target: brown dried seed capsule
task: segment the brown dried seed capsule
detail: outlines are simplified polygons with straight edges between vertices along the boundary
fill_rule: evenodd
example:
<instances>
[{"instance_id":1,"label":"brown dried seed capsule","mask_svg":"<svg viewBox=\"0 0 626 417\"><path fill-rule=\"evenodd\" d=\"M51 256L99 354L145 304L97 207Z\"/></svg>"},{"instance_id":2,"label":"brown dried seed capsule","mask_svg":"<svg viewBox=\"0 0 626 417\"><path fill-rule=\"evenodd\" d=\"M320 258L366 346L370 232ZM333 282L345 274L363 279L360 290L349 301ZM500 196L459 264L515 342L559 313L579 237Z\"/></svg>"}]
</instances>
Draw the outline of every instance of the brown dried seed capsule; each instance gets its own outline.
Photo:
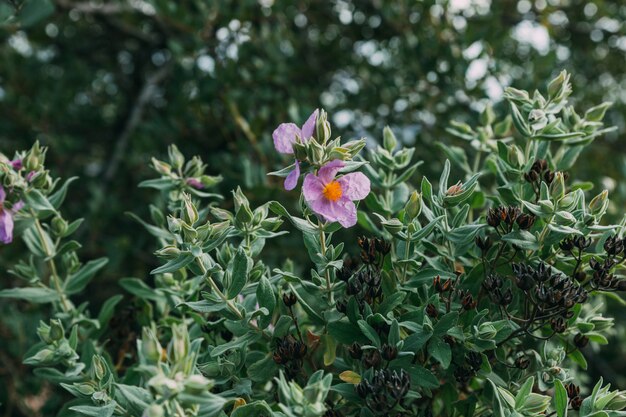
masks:
<instances>
[{"instance_id":1,"label":"brown dried seed capsule","mask_svg":"<svg viewBox=\"0 0 626 417\"><path fill-rule=\"evenodd\" d=\"M515 361L515 365L518 369L522 369L523 370L528 368L530 364L530 360L527 357L523 356L519 356Z\"/></svg>"},{"instance_id":2,"label":"brown dried seed capsule","mask_svg":"<svg viewBox=\"0 0 626 417\"><path fill-rule=\"evenodd\" d=\"M578 333L574 338L574 343L576 347L580 349L585 347L589 342L589 338L586 336L580 333Z\"/></svg>"},{"instance_id":3,"label":"brown dried seed capsule","mask_svg":"<svg viewBox=\"0 0 626 417\"><path fill-rule=\"evenodd\" d=\"M361 346L361 345L356 342L354 342L348 349L350 356L354 359L361 359L363 352Z\"/></svg>"},{"instance_id":4,"label":"brown dried seed capsule","mask_svg":"<svg viewBox=\"0 0 626 417\"><path fill-rule=\"evenodd\" d=\"M382 357L387 361L389 361L394 360L397 356L398 352L397 347L386 344L385 343L382 347Z\"/></svg>"},{"instance_id":5,"label":"brown dried seed capsule","mask_svg":"<svg viewBox=\"0 0 626 417\"><path fill-rule=\"evenodd\" d=\"M439 313L435 305L431 303L427 305L426 310L427 315L432 318L437 318L439 314Z\"/></svg>"},{"instance_id":6,"label":"brown dried seed capsule","mask_svg":"<svg viewBox=\"0 0 626 417\"><path fill-rule=\"evenodd\" d=\"M581 407L583 401L581 397L580 396L576 396L570 400L570 406L575 410L579 410Z\"/></svg>"},{"instance_id":7,"label":"brown dried seed capsule","mask_svg":"<svg viewBox=\"0 0 626 417\"><path fill-rule=\"evenodd\" d=\"M284 293L282 299L283 297L283 302L287 307L291 307L296 304L297 300L297 299L294 293L289 292L291 293Z\"/></svg>"}]
</instances>

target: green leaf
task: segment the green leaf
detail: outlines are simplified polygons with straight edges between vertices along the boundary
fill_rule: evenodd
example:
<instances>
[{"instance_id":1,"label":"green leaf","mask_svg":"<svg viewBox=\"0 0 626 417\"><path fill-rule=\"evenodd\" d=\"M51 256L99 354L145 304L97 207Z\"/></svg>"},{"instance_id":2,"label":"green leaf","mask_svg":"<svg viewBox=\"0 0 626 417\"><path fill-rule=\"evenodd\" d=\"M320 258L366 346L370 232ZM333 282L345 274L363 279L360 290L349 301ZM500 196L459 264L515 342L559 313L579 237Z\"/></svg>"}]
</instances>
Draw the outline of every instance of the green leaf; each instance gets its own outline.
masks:
<instances>
[{"instance_id":1,"label":"green leaf","mask_svg":"<svg viewBox=\"0 0 626 417\"><path fill-rule=\"evenodd\" d=\"M240 337L235 338L229 342L220 345L214 348L210 353L211 357L216 357L223 354L230 350L243 348L246 345L254 342L260 338L261 334L257 332L251 331Z\"/></svg>"},{"instance_id":2,"label":"green leaf","mask_svg":"<svg viewBox=\"0 0 626 417\"><path fill-rule=\"evenodd\" d=\"M303 219L290 215L286 209L279 203L275 201L271 201L268 206L271 211L276 214L280 216L287 217L292 224L298 229L304 232L315 233L317 230L311 223Z\"/></svg>"},{"instance_id":3,"label":"green leaf","mask_svg":"<svg viewBox=\"0 0 626 417\"><path fill-rule=\"evenodd\" d=\"M104 406L90 406L86 405L80 406L75 406L68 408L71 410L84 415L94 417L110 417L114 414L116 403L112 402Z\"/></svg>"},{"instance_id":4,"label":"green leaf","mask_svg":"<svg viewBox=\"0 0 626 417\"><path fill-rule=\"evenodd\" d=\"M239 248L232 261L232 270L231 279L226 291L226 294L229 299L235 298L245 286L247 282L251 262L245 253L243 248Z\"/></svg>"},{"instance_id":5,"label":"green leaf","mask_svg":"<svg viewBox=\"0 0 626 417\"><path fill-rule=\"evenodd\" d=\"M106 301L103 304L98 315L98 321L103 329L112 317L115 309L115 306L123 299L123 295L120 294L113 296Z\"/></svg>"},{"instance_id":6,"label":"green leaf","mask_svg":"<svg viewBox=\"0 0 626 417\"><path fill-rule=\"evenodd\" d=\"M151 271L151 274L158 274L171 272L175 272L185 267L194 261L195 257L191 253L187 252L181 252L181 254L176 258L169 261L165 264Z\"/></svg>"},{"instance_id":7,"label":"green leaf","mask_svg":"<svg viewBox=\"0 0 626 417\"><path fill-rule=\"evenodd\" d=\"M440 383L436 376L429 370L421 366L414 365L409 367L408 371L412 381L414 385L430 389L439 387Z\"/></svg>"},{"instance_id":8,"label":"green leaf","mask_svg":"<svg viewBox=\"0 0 626 417\"><path fill-rule=\"evenodd\" d=\"M23 4L21 9L17 17L17 19L20 23L22 27L26 28L34 25L51 15L54 12L55 8L53 4L50 0L26 0Z\"/></svg>"},{"instance_id":9,"label":"green leaf","mask_svg":"<svg viewBox=\"0 0 626 417\"><path fill-rule=\"evenodd\" d=\"M258 284L256 293L259 306L265 308L269 311L269 315L265 317L261 317L260 320L263 329L270 323L275 306L276 302L273 289L271 284L267 277L263 276Z\"/></svg>"},{"instance_id":10,"label":"green leaf","mask_svg":"<svg viewBox=\"0 0 626 417\"><path fill-rule=\"evenodd\" d=\"M375 330L365 321L363 320L359 320L358 325L362 332L375 346L380 348L381 344L381 341L379 336Z\"/></svg>"},{"instance_id":11,"label":"green leaf","mask_svg":"<svg viewBox=\"0 0 626 417\"><path fill-rule=\"evenodd\" d=\"M515 409L519 411L523 406L525 402L532 390L534 383L534 377L531 376L527 379L518 392L515 398Z\"/></svg>"},{"instance_id":12,"label":"green leaf","mask_svg":"<svg viewBox=\"0 0 626 417\"><path fill-rule=\"evenodd\" d=\"M561 381L555 378L555 388L554 407L556 411L558 417L566 417L568 409L568 396L566 390L563 385Z\"/></svg>"},{"instance_id":13,"label":"green leaf","mask_svg":"<svg viewBox=\"0 0 626 417\"><path fill-rule=\"evenodd\" d=\"M24 195L24 200L27 206L38 212L38 217L44 218L53 214L56 213L56 209L53 206L48 200L41 192L36 189L32 189Z\"/></svg>"},{"instance_id":14,"label":"green leaf","mask_svg":"<svg viewBox=\"0 0 626 417\"><path fill-rule=\"evenodd\" d=\"M163 298L159 291L148 286L141 280L137 278L128 277L130 278L123 278L119 280L119 285L123 287L127 291L132 294L142 299L146 299L156 301L161 301Z\"/></svg>"},{"instance_id":15,"label":"green leaf","mask_svg":"<svg viewBox=\"0 0 626 417\"><path fill-rule=\"evenodd\" d=\"M535 250L539 249L539 243L535 235L525 230L517 230L502 236L502 240L518 247L525 250Z\"/></svg>"},{"instance_id":16,"label":"green leaf","mask_svg":"<svg viewBox=\"0 0 626 417\"><path fill-rule=\"evenodd\" d=\"M78 177L69 177L63 184L59 189L48 197L49 202L51 203L54 208L59 209L66 197L68 188L71 183L78 179Z\"/></svg>"},{"instance_id":17,"label":"green leaf","mask_svg":"<svg viewBox=\"0 0 626 417\"><path fill-rule=\"evenodd\" d=\"M64 290L68 294L73 294L81 292L100 269L104 267L108 262L108 258L100 258L100 259L89 261L78 271L74 274L70 275L63 285Z\"/></svg>"},{"instance_id":18,"label":"green leaf","mask_svg":"<svg viewBox=\"0 0 626 417\"><path fill-rule=\"evenodd\" d=\"M440 338L434 338L429 341L428 347L428 353L441 364L444 369L448 368L451 362L452 355L450 346L444 341Z\"/></svg>"},{"instance_id":19,"label":"green leaf","mask_svg":"<svg viewBox=\"0 0 626 417\"><path fill-rule=\"evenodd\" d=\"M27 287L23 288L17 288L7 289L0 291L0 298L11 298L27 300L33 303L46 303L59 300L59 294L55 291L49 288L32 288Z\"/></svg>"},{"instance_id":20,"label":"green leaf","mask_svg":"<svg viewBox=\"0 0 626 417\"><path fill-rule=\"evenodd\" d=\"M150 224L146 222L135 214L130 212L124 213L139 223L144 226L149 233L158 238L163 239L167 241L171 240L173 236L169 231L156 226Z\"/></svg>"}]
</instances>

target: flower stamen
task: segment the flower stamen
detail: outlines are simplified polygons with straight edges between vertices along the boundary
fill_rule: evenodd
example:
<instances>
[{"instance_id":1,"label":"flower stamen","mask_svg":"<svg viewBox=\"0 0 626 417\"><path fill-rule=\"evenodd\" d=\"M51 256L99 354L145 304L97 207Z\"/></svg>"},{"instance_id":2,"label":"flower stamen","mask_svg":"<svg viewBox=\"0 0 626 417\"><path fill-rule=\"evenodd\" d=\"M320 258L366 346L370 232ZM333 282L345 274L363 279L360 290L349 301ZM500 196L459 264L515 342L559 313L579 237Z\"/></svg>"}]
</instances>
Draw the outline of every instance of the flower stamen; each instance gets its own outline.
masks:
<instances>
[{"instance_id":1,"label":"flower stamen","mask_svg":"<svg viewBox=\"0 0 626 417\"><path fill-rule=\"evenodd\" d=\"M338 181L332 181L325 186L322 192L325 197L329 200L334 202L340 199L343 193L340 185Z\"/></svg>"}]
</instances>

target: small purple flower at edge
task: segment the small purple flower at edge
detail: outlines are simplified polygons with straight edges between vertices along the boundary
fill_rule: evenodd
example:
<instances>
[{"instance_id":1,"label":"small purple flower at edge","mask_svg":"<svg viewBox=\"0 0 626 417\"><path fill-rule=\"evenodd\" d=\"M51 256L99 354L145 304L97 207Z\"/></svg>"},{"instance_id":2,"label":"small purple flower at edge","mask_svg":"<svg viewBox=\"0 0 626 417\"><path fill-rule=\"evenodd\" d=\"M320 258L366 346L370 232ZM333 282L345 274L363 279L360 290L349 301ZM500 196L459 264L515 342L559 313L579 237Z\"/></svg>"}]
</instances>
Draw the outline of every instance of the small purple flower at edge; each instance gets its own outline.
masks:
<instances>
[{"instance_id":1,"label":"small purple flower at edge","mask_svg":"<svg viewBox=\"0 0 626 417\"><path fill-rule=\"evenodd\" d=\"M279 153L288 154L294 154L293 146L296 141L296 137L300 136L301 140L305 142L309 140L314 135L315 131L316 123L319 111L317 108L309 117L300 130L294 123L282 123L275 129L272 135L275 148ZM292 190L296 187L300 173L299 161L296 158L294 170L289 173L284 183L285 190Z\"/></svg>"},{"instance_id":2,"label":"small purple flower at edge","mask_svg":"<svg viewBox=\"0 0 626 417\"><path fill-rule=\"evenodd\" d=\"M10 161L10 164L14 170L18 171L23 168L23 164L22 159L18 159L20 158Z\"/></svg>"},{"instance_id":3,"label":"small purple flower at edge","mask_svg":"<svg viewBox=\"0 0 626 417\"><path fill-rule=\"evenodd\" d=\"M4 205L6 194L4 187L0 186L0 242L7 244L11 243L13 239L13 230L14 224L13 217L16 212L22 208L24 204L20 201L16 203L9 209L5 208Z\"/></svg>"},{"instance_id":4,"label":"small purple flower at edge","mask_svg":"<svg viewBox=\"0 0 626 417\"><path fill-rule=\"evenodd\" d=\"M192 187L196 189L200 190L204 189L204 184L199 180L195 178L188 178L186 181L187 184Z\"/></svg>"},{"instance_id":5,"label":"small purple flower at edge","mask_svg":"<svg viewBox=\"0 0 626 417\"><path fill-rule=\"evenodd\" d=\"M346 165L340 160L333 160L320 168L317 175L309 174L305 177L303 188L304 198L313 211L328 221L338 221L343 227L347 228L355 225L357 221L357 211L354 202L365 198L370 193L370 181L363 173L357 172L346 174L336 179L337 172Z\"/></svg>"}]
</instances>

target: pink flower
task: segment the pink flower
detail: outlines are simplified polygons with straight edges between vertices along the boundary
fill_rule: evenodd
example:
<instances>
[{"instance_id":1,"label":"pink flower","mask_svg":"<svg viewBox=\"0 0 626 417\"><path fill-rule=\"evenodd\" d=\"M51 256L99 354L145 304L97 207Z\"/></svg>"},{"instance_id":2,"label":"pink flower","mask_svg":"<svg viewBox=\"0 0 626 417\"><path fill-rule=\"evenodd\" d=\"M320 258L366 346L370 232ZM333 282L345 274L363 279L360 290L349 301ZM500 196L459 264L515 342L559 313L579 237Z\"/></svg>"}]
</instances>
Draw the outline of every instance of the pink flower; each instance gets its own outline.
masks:
<instances>
[{"instance_id":1,"label":"pink flower","mask_svg":"<svg viewBox=\"0 0 626 417\"><path fill-rule=\"evenodd\" d=\"M312 210L326 220L331 222L338 221L342 226L347 228L355 225L357 221L357 210L353 201L364 199L370 193L370 181L365 175L359 172L351 173L335 178L338 171L346 165L340 160L333 160L320 168L317 175L309 174L305 177L303 188L304 198Z\"/></svg>"},{"instance_id":2,"label":"pink flower","mask_svg":"<svg viewBox=\"0 0 626 417\"><path fill-rule=\"evenodd\" d=\"M275 129L272 135L275 148L279 153L294 155L293 146L298 135L304 143L308 141L315 133L316 122L319 111L317 108L309 117L300 130L294 123L282 123ZM296 158L294 170L290 172L285 180L284 185L286 190L292 190L296 187L300 173L299 161Z\"/></svg>"},{"instance_id":3,"label":"pink flower","mask_svg":"<svg viewBox=\"0 0 626 417\"><path fill-rule=\"evenodd\" d=\"M13 215L23 207L23 201L16 202L9 210L4 205L6 194L4 188L0 185L0 242L7 244L11 243L13 239L13 226L14 228Z\"/></svg>"},{"instance_id":4,"label":"pink flower","mask_svg":"<svg viewBox=\"0 0 626 417\"><path fill-rule=\"evenodd\" d=\"M200 190L204 189L204 186L202 182L196 178L188 178L186 181L187 185L188 185L196 189Z\"/></svg>"},{"instance_id":5,"label":"pink flower","mask_svg":"<svg viewBox=\"0 0 626 417\"><path fill-rule=\"evenodd\" d=\"M22 159L18 159L20 158L10 161L10 165L12 166L14 170L18 171L23 168L23 163Z\"/></svg>"}]
</instances>

